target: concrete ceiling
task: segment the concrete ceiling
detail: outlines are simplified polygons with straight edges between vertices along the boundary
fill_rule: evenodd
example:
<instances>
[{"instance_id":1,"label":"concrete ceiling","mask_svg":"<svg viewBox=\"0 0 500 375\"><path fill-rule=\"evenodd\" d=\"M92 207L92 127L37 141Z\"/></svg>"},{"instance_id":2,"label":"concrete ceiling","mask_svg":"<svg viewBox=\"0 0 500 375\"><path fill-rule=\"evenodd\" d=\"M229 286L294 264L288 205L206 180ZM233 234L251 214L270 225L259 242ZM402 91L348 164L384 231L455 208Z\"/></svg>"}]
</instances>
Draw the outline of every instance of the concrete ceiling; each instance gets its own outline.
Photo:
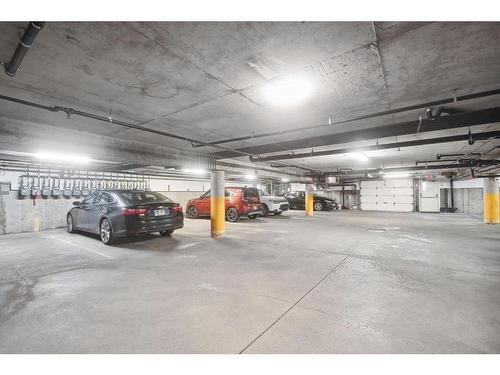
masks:
<instances>
[{"instance_id":1,"label":"concrete ceiling","mask_svg":"<svg viewBox=\"0 0 500 375\"><path fill-rule=\"evenodd\" d=\"M46 23L22 64L22 70L14 77L0 74L0 94L51 105L62 105L106 116L111 112L113 118L209 142L234 137L327 123L329 116L339 119L442 98L500 87L500 23L297 22L281 23L184 22L180 23L57 23ZM140 155L148 146L156 152L147 161L159 165L168 165L175 161L184 161L201 153L221 151L212 147L192 148L190 143L74 116L69 120L61 113L52 113L0 100L0 115L6 119L20 121L24 130L19 136L0 143L2 148L13 151L53 144L43 138L27 140L32 126L41 134L41 126L49 125L48 132L64 127L58 142L74 142L74 134L87 133L89 145L94 135L102 135L95 145L104 148L110 143L109 159L115 149ZM316 86L310 98L292 108L276 108L266 101L261 90L270 79L298 74L307 77ZM418 119L419 111L284 135L229 143L225 147L240 148ZM371 152L371 163L377 166L414 162L421 159L433 159L438 152L467 150L466 141L454 144L416 147L400 151ZM0 61L8 62L27 23L0 23ZM310 157L293 163L321 170L357 166L349 157ZM499 106L499 95L487 98L455 104L458 110L469 110ZM456 129L445 134L461 134L467 129ZM489 130L500 130L499 123L488 126ZM5 120L3 130L10 126Z\"/></svg>"}]
</instances>

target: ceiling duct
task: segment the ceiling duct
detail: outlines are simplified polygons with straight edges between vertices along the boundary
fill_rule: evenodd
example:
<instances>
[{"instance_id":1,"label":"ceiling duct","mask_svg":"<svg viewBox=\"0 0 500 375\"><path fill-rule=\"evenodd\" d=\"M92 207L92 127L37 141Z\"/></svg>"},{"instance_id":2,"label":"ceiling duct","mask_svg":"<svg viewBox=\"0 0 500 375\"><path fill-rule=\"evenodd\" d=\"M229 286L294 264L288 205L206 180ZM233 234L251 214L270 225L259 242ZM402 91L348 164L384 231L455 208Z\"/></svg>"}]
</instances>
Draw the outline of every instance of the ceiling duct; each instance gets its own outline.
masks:
<instances>
[{"instance_id":1,"label":"ceiling duct","mask_svg":"<svg viewBox=\"0 0 500 375\"><path fill-rule=\"evenodd\" d=\"M5 65L5 73L10 76L15 76L26 54L31 47L39 31L44 27L45 23L43 22L30 22L19 42L15 51L9 63Z\"/></svg>"}]
</instances>

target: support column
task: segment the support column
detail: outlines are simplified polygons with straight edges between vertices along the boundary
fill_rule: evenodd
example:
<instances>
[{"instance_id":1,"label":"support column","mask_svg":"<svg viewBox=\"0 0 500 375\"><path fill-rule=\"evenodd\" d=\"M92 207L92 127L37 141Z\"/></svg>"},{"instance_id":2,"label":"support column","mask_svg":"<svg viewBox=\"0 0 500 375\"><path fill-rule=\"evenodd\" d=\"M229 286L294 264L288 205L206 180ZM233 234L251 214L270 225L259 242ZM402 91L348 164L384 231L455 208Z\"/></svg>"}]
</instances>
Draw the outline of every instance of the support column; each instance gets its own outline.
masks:
<instances>
[{"instance_id":1,"label":"support column","mask_svg":"<svg viewBox=\"0 0 500 375\"><path fill-rule=\"evenodd\" d=\"M313 216L313 201L314 203L313 196L313 188L311 184L306 184L305 195L305 214L308 216Z\"/></svg>"},{"instance_id":2,"label":"support column","mask_svg":"<svg viewBox=\"0 0 500 375\"><path fill-rule=\"evenodd\" d=\"M211 194L210 198L211 208L211 237L215 238L219 237L223 235L225 231L225 194L224 171L217 171L215 170L210 172L211 180Z\"/></svg>"},{"instance_id":3,"label":"support column","mask_svg":"<svg viewBox=\"0 0 500 375\"><path fill-rule=\"evenodd\" d=\"M500 216L499 193L499 188L498 184L494 178L489 177L483 180L483 193L484 215L484 224L500 224Z\"/></svg>"}]
</instances>

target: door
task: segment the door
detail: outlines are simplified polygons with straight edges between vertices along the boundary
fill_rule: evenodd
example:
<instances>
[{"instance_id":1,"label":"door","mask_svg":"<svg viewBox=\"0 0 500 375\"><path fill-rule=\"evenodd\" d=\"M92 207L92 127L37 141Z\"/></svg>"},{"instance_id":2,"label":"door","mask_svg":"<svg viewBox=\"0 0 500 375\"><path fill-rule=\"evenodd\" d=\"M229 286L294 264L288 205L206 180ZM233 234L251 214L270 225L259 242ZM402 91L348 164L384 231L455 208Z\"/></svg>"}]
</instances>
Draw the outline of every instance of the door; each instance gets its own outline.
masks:
<instances>
[{"instance_id":1,"label":"door","mask_svg":"<svg viewBox=\"0 0 500 375\"><path fill-rule=\"evenodd\" d=\"M209 190L201 196L197 206L198 212L198 214L203 215L210 215L210 195L211 191Z\"/></svg>"},{"instance_id":2,"label":"door","mask_svg":"<svg viewBox=\"0 0 500 375\"><path fill-rule=\"evenodd\" d=\"M439 189L439 185L437 181L426 181L422 180L420 184L420 212L440 212L440 204Z\"/></svg>"},{"instance_id":3,"label":"door","mask_svg":"<svg viewBox=\"0 0 500 375\"><path fill-rule=\"evenodd\" d=\"M291 192L285 194L285 198L289 201L290 207L292 209L298 209L299 207L299 205L298 192Z\"/></svg>"},{"instance_id":4,"label":"door","mask_svg":"<svg viewBox=\"0 0 500 375\"><path fill-rule=\"evenodd\" d=\"M388 179L384 180L361 181L360 195L361 209L364 210L389 211L398 212L412 212L414 209L414 204L413 179Z\"/></svg>"},{"instance_id":5,"label":"door","mask_svg":"<svg viewBox=\"0 0 500 375\"><path fill-rule=\"evenodd\" d=\"M75 224L77 229L87 231L88 229L88 212L97 193L95 192L94 192L81 201L81 205L78 208L75 220Z\"/></svg>"},{"instance_id":6,"label":"door","mask_svg":"<svg viewBox=\"0 0 500 375\"><path fill-rule=\"evenodd\" d=\"M305 209L305 192L298 192L296 198L296 208L299 209Z\"/></svg>"},{"instance_id":7,"label":"door","mask_svg":"<svg viewBox=\"0 0 500 375\"><path fill-rule=\"evenodd\" d=\"M101 192L94 198L93 203L88 210L88 214L87 218L88 222L88 230L93 233L99 234L99 221L103 214L107 212L109 205L114 202L113 198L110 194L105 192Z\"/></svg>"}]
</instances>

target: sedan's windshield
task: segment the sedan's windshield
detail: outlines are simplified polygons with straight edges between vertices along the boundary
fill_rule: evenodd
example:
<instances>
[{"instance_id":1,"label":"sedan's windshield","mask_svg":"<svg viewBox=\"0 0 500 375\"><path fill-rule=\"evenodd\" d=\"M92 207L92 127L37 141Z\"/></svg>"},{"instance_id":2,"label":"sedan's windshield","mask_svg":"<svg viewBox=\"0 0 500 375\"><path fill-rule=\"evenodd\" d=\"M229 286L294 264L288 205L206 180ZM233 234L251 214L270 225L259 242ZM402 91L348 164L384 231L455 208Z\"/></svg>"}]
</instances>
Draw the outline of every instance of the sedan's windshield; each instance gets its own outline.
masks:
<instances>
[{"instance_id":1,"label":"sedan's windshield","mask_svg":"<svg viewBox=\"0 0 500 375\"><path fill-rule=\"evenodd\" d=\"M149 191L129 191L125 192L117 192L128 204L133 205L153 203L158 203L173 202L172 200L158 193Z\"/></svg>"},{"instance_id":2,"label":"sedan's windshield","mask_svg":"<svg viewBox=\"0 0 500 375\"><path fill-rule=\"evenodd\" d=\"M264 191L259 189L259 192L261 196L269 196L269 194L268 193Z\"/></svg>"}]
</instances>

